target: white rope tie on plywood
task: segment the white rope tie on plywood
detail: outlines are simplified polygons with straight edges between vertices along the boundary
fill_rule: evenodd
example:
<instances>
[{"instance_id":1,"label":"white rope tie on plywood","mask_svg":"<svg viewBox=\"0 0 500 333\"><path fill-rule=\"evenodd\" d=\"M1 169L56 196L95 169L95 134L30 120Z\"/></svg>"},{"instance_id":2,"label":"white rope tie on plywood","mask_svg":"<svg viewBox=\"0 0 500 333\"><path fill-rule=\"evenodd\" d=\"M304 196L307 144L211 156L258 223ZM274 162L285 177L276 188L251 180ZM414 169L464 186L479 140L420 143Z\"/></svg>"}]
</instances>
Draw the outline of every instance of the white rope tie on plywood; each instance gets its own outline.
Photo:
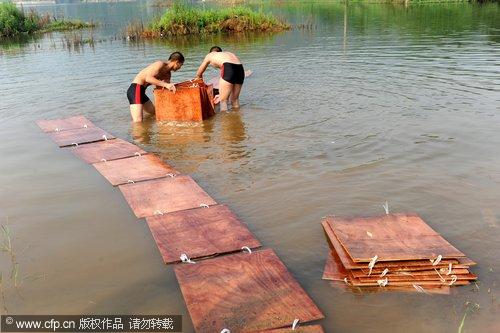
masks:
<instances>
[{"instance_id":1,"label":"white rope tie on plywood","mask_svg":"<svg viewBox=\"0 0 500 333\"><path fill-rule=\"evenodd\" d=\"M388 267L387 269L386 267L382 273L381 273L380 277L384 277L389 271Z\"/></svg>"},{"instance_id":2,"label":"white rope tie on plywood","mask_svg":"<svg viewBox=\"0 0 500 333\"><path fill-rule=\"evenodd\" d=\"M448 273L447 271L446 275L450 275L452 272L452 263L449 263L448 269Z\"/></svg>"},{"instance_id":3,"label":"white rope tie on plywood","mask_svg":"<svg viewBox=\"0 0 500 333\"><path fill-rule=\"evenodd\" d=\"M295 319L294 320L292 324L292 330L295 330L299 322L299 319L297 318Z\"/></svg>"},{"instance_id":4,"label":"white rope tie on plywood","mask_svg":"<svg viewBox=\"0 0 500 333\"><path fill-rule=\"evenodd\" d=\"M140 152L135 152L134 155L139 157L142 156Z\"/></svg>"},{"instance_id":5,"label":"white rope tie on plywood","mask_svg":"<svg viewBox=\"0 0 500 333\"><path fill-rule=\"evenodd\" d=\"M243 246L241 249L244 251L247 251L250 255L252 252L252 250L247 246Z\"/></svg>"},{"instance_id":6,"label":"white rope tie on plywood","mask_svg":"<svg viewBox=\"0 0 500 333\"><path fill-rule=\"evenodd\" d=\"M387 200L382 206L384 209L387 216L389 213L389 208Z\"/></svg>"},{"instance_id":7,"label":"white rope tie on plywood","mask_svg":"<svg viewBox=\"0 0 500 333\"><path fill-rule=\"evenodd\" d=\"M446 278L445 280L436 268L434 268L435 271L438 275L442 283L443 281L443 283L446 282Z\"/></svg>"},{"instance_id":8,"label":"white rope tie on plywood","mask_svg":"<svg viewBox=\"0 0 500 333\"><path fill-rule=\"evenodd\" d=\"M449 284L449 286L452 286L458 279L459 278L455 275L450 276L452 277L452 279Z\"/></svg>"},{"instance_id":9,"label":"white rope tie on plywood","mask_svg":"<svg viewBox=\"0 0 500 333\"><path fill-rule=\"evenodd\" d=\"M166 176L169 177L173 178L176 176L172 173L167 173Z\"/></svg>"},{"instance_id":10,"label":"white rope tie on plywood","mask_svg":"<svg viewBox=\"0 0 500 333\"><path fill-rule=\"evenodd\" d=\"M388 279L387 277L384 279L377 280L377 284L381 287L385 287L388 283Z\"/></svg>"},{"instance_id":11,"label":"white rope tie on plywood","mask_svg":"<svg viewBox=\"0 0 500 333\"><path fill-rule=\"evenodd\" d=\"M368 265L369 270L369 274L368 275L370 276L372 272L372 268L373 269L378 258L378 257L376 254L371 260Z\"/></svg>"},{"instance_id":12,"label":"white rope tie on plywood","mask_svg":"<svg viewBox=\"0 0 500 333\"><path fill-rule=\"evenodd\" d=\"M87 124L85 124L84 123L83 128L88 128Z\"/></svg>"},{"instance_id":13,"label":"white rope tie on plywood","mask_svg":"<svg viewBox=\"0 0 500 333\"><path fill-rule=\"evenodd\" d=\"M61 130L59 128L55 128L54 130L55 132L59 132Z\"/></svg>"},{"instance_id":14,"label":"white rope tie on plywood","mask_svg":"<svg viewBox=\"0 0 500 333\"><path fill-rule=\"evenodd\" d=\"M161 211L159 210L155 210L157 211L154 211L154 215L163 215L165 214Z\"/></svg>"},{"instance_id":15,"label":"white rope tie on plywood","mask_svg":"<svg viewBox=\"0 0 500 333\"><path fill-rule=\"evenodd\" d=\"M106 135L102 135L102 138L106 141L108 141L108 139Z\"/></svg>"},{"instance_id":16,"label":"white rope tie on plywood","mask_svg":"<svg viewBox=\"0 0 500 333\"><path fill-rule=\"evenodd\" d=\"M126 182L133 184L135 184L135 181L134 180L130 180L130 179Z\"/></svg>"},{"instance_id":17,"label":"white rope tie on plywood","mask_svg":"<svg viewBox=\"0 0 500 333\"><path fill-rule=\"evenodd\" d=\"M193 261L186 255L188 254L182 253L180 257L181 261L184 263L189 263L194 264L197 263Z\"/></svg>"},{"instance_id":18,"label":"white rope tie on plywood","mask_svg":"<svg viewBox=\"0 0 500 333\"><path fill-rule=\"evenodd\" d=\"M206 203L201 203L199 206L203 208L209 208L209 205L205 204Z\"/></svg>"},{"instance_id":19,"label":"white rope tie on plywood","mask_svg":"<svg viewBox=\"0 0 500 333\"><path fill-rule=\"evenodd\" d=\"M436 259L432 260L431 258L430 260L433 266L434 266L438 265L441 261L442 259L442 255L438 255Z\"/></svg>"},{"instance_id":20,"label":"white rope tie on plywood","mask_svg":"<svg viewBox=\"0 0 500 333\"><path fill-rule=\"evenodd\" d=\"M221 333L230 333L230 330L226 328L224 328L224 329L219 332Z\"/></svg>"},{"instance_id":21,"label":"white rope tie on plywood","mask_svg":"<svg viewBox=\"0 0 500 333\"><path fill-rule=\"evenodd\" d=\"M103 158L99 161L103 162L107 162L108 161L104 158Z\"/></svg>"},{"instance_id":22,"label":"white rope tie on plywood","mask_svg":"<svg viewBox=\"0 0 500 333\"><path fill-rule=\"evenodd\" d=\"M75 145L73 146L78 147L78 143L75 142L70 145Z\"/></svg>"},{"instance_id":23,"label":"white rope tie on plywood","mask_svg":"<svg viewBox=\"0 0 500 333\"><path fill-rule=\"evenodd\" d=\"M419 285L415 284L413 284L413 286L418 292L428 294L425 290L424 288Z\"/></svg>"},{"instance_id":24,"label":"white rope tie on plywood","mask_svg":"<svg viewBox=\"0 0 500 333\"><path fill-rule=\"evenodd\" d=\"M345 276L344 281L346 284L347 285L349 285L348 278L346 277Z\"/></svg>"}]
</instances>

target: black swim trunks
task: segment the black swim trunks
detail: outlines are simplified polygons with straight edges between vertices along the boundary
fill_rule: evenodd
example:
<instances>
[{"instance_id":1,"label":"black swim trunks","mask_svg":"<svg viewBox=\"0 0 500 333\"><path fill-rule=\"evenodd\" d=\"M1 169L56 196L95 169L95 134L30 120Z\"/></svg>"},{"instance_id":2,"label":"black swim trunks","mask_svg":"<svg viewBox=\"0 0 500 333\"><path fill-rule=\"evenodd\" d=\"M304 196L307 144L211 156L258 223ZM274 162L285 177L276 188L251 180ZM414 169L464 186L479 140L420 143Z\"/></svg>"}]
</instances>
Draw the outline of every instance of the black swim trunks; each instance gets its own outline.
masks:
<instances>
[{"instance_id":1,"label":"black swim trunks","mask_svg":"<svg viewBox=\"0 0 500 333\"><path fill-rule=\"evenodd\" d=\"M221 77L226 81L233 84L243 84L245 76L245 74L244 69L242 64L235 64L226 62L222 64L221 73Z\"/></svg>"},{"instance_id":2,"label":"black swim trunks","mask_svg":"<svg viewBox=\"0 0 500 333\"><path fill-rule=\"evenodd\" d=\"M132 83L128 89L127 92L127 97L129 101L130 104L144 104L149 101L149 99L145 93L146 89L147 88L143 86L135 83Z\"/></svg>"}]
</instances>

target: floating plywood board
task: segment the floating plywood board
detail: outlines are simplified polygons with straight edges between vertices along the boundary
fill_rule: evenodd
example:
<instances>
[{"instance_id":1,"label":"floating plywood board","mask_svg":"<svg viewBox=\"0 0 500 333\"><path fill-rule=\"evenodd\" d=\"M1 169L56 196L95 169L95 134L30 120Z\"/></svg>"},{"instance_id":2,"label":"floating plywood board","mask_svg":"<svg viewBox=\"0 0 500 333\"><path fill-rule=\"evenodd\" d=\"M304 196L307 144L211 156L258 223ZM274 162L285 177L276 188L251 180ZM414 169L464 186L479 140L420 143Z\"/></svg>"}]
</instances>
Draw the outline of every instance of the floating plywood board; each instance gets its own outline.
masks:
<instances>
[{"instance_id":1,"label":"floating plywood board","mask_svg":"<svg viewBox=\"0 0 500 333\"><path fill-rule=\"evenodd\" d=\"M421 290L417 290L414 286L390 286L388 285L384 287L376 286L369 286L357 287L348 285L344 282L332 281L330 283L332 287L346 291L356 294L376 293L389 292L409 292L411 293L422 292ZM429 294L434 294L449 295L451 290L449 286L443 285L426 285L423 292Z\"/></svg>"},{"instance_id":2,"label":"floating plywood board","mask_svg":"<svg viewBox=\"0 0 500 333\"><path fill-rule=\"evenodd\" d=\"M456 275L456 280L469 280L469 281L478 279L476 275L469 273L464 274L452 275L441 274L441 277L436 274L432 275L425 275L413 276L409 275L403 276L384 276L383 278L378 275L367 277L363 277L355 278L362 282L377 282L378 280L387 278L389 283L400 281L410 281L416 283L422 281L434 281L437 283L441 282L446 284L451 282Z\"/></svg>"},{"instance_id":3,"label":"floating plywood board","mask_svg":"<svg viewBox=\"0 0 500 333\"><path fill-rule=\"evenodd\" d=\"M96 142L74 147L70 150L78 157L90 164L100 162L104 160L108 161L140 155L148 153L135 145L121 139L117 138L118 139Z\"/></svg>"},{"instance_id":4,"label":"floating plywood board","mask_svg":"<svg viewBox=\"0 0 500 333\"><path fill-rule=\"evenodd\" d=\"M366 269L368 265L367 263L355 263L352 259L342 246L329 224L326 218L322 223L324 229L330 243L339 257L341 261L343 266L347 269ZM390 268L406 266L412 267L415 266L423 266L428 269L430 261L428 260L408 260L406 261L384 262L377 261L375 264L374 270L379 269L381 273L385 268ZM437 267L447 267L451 263L454 265L459 263L459 260L453 259L443 259Z\"/></svg>"},{"instance_id":5,"label":"floating plywood board","mask_svg":"<svg viewBox=\"0 0 500 333\"><path fill-rule=\"evenodd\" d=\"M150 216L195 208L206 205L215 205L216 203L191 177L183 175L165 178L141 182L133 184L120 185L119 187L128 203L138 218Z\"/></svg>"},{"instance_id":6,"label":"floating plywood board","mask_svg":"<svg viewBox=\"0 0 500 333\"><path fill-rule=\"evenodd\" d=\"M372 257L378 255L378 261L392 261L433 259L440 255L444 258L450 258L465 257L465 255L454 247L431 228L417 214L389 214L373 217L342 218L332 217L325 218L340 242L354 262L370 262Z\"/></svg>"},{"instance_id":7,"label":"floating plywood board","mask_svg":"<svg viewBox=\"0 0 500 333\"><path fill-rule=\"evenodd\" d=\"M194 259L232 252L241 251L242 247L256 248L261 246L260 242L255 238L244 223L225 205L215 205L208 208L198 208L150 217L146 219L157 245L166 264L179 262L181 254L186 254L190 259Z\"/></svg>"},{"instance_id":8,"label":"floating plywood board","mask_svg":"<svg viewBox=\"0 0 500 333\"><path fill-rule=\"evenodd\" d=\"M254 333L324 333L324 331L320 325L311 325L309 326L298 326L294 328L296 329L288 328L284 328L268 330L258 331Z\"/></svg>"},{"instance_id":9,"label":"floating plywood board","mask_svg":"<svg viewBox=\"0 0 500 333\"><path fill-rule=\"evenodd\" d=\"M82 128L64 131L46 133L61 147L82 144L100 141L107 140L116 138L114 136L101 129L97 127L90 127L86 128Z\"/></svg>"},{"instance_id":10,"label":"floating plywood board","mask_svg":"<svg viewBox=\"0 0 500 333\"><path fill-rule=\"evenodd\" d=\"M284 327L290 325L296 317L303 323L320 319L324 317L317 307L291 275L281 261L271 249L250 253L240 253L206 260L193 264L186 264L176 265L174 269L178 280L196 332L220 332L224 327L233 332L247 332Z\"/></svg>"},{"instance_id":11,"label":"floating plywood board","mask_svg":"<svg viewBox=\"0 0 500 333\"><path fill-rule=\"evenodd\" d=\"M143 155L141 156L136 156L123 159L99 162L94 164L95 168L114 186L130 183L172 176L179 174L175 169L162 161L161 159L154 155Z\"/></svg>"},{"instance_id":12,"label":"floating plywood board","mask_svg":"<svg viewBox=\"0 0 500 333\"><path fill-rule=\"evenodd\" d=\"M423 287L426 286L433 286L431 287L440 286L448 286L451 281L442 282L439 280L409 280L405 281L391 281L385 286L411 286L418 285ZM362 281L361 279L353 277L352 274L349 274L348 283L354 286L379 286L378 281L382 279L379 276L372 281ZM468 279L457 279L453 284L453 286L468 285L469 283Z\"/></svg>"},{"instance_id":13,"label":"floating plywood board","mask_svg":"<svg viewBox=\"0 0 500 333\"><path fill-rule=\"evenodd\" d=\"M330 252L327 258L322 279L327 280L340 281L344 281L347 276L348 278L348 273L339 258L335 251L330 251Z\"/></svg>"},{"instance_id":14,"label":"floating plywood board","mask_svg":"<svg viewBox=\"0 0 500 333\"><path fill-rule=\"evenodd\" d=\"M448 271L449 265L444 264L440 264L433 266L434 265L418 266L404 266L404 265L396 267L385 267L384 265L390 262L382 262L378 268L372 268L372 274L382 273L386 268L393 272L410 272L423 271L427 271L435 269L441 270L442 269ZM456 264L452 264L453 269L467 269L470 267L464 265ZM366 275L369 274L369 269L366 264L364 269L356 270L352 271L361 271L359 272Z\"/></svg>"},{"instance_id":15,"label":"floating plywood board","mask_svg":"<svg viewBox=\"0 0 500 333\"><path fill-rule=\"evenodd\" d=\"M385 276L389 277L396 276L434 276L439 277L438 273L433 270L409 271L397 271L389 270ZM452 275L463 274L467 274L470 272L466 269L452 269L450 274L448 274L448 268L438 269L437 268L437 272L442 275ZM371 276L367 271L366 273L360 270L350 270L353 276L358 278L381 275L379 273L372 272Z\"/></svg>"},{"instance_id":16,"label":"floating plywood board","mask_svg":"<svg viewBox=\"0 0 500 333\"><path fill-rule=\"evenodd\" d=\"M83 116L80 115L67 118L50 120L40 120L36 122L39 127L45 132L56 132L75 129L95 127L93 123Z\"/></svg>"}]
</instances>

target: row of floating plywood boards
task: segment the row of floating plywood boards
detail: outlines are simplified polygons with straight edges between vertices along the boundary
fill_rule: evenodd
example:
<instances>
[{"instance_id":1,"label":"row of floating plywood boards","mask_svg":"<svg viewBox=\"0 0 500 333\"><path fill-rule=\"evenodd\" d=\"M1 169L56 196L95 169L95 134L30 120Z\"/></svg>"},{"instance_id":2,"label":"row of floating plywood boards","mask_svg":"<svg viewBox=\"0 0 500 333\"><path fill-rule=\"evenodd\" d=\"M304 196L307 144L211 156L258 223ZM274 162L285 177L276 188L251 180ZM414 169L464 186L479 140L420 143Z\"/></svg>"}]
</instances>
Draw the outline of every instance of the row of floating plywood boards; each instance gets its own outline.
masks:
<instances>
[{"instance_id":1,"label":"row of floating plywood boards","mask_svg":"<svg viewBox=\"0 0 500 333\"><path fill-rule=\"evenodd\" d=\"M117 138L97 127L84 117L78 116L64 119L38 121L38 125L61 147L69 147L74 154L93 166L114 186L118 186L137 218L145 218L165 264L175 264L174 270L196 331L201 332L219 332L225 328L233 332L289 332L295 319L305 324L325 317L288 271L276 254L271 249L255 250L262 246L242 221L225 205L216 203L191 177L182 174L153 155L132 144ZM298 326L293 332L323 332L320 325ZM196 260L195 264L181 262L181 255L186 262Z\"/></svg>"},{"instance_id":2,"label":"row of floating plywood boards","mask_svg":"<svg viewBox=\"0 0 500 333\"><path fill-rule=\"evenodd\" d=\"M322 224L330 244L331 248L325 267L323 279L341 282L342 287L350 289L364 287L378 288L378 290L395 290L434 293L449 293L451 286L467 285L478 277L469 272L469 267L476 264L458 250L436 232L416 214L387 214L382 216L349 218L325 217Z\"/></svg>"}]
</instances>

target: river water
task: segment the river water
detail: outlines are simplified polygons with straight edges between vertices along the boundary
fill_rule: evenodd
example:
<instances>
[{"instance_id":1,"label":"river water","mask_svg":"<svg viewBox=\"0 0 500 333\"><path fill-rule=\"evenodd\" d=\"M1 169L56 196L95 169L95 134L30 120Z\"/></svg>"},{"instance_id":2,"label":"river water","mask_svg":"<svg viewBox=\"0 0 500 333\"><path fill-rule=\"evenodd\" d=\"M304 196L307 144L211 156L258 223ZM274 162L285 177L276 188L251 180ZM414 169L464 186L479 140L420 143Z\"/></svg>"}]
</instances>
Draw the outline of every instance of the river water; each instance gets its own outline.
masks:
<instances>
[{"instance_id":1,"label":"river water","mask_svg":"<svg viewBox=\"0 0 500 333\"><path fill-rule=\"evenodd\" d=\"M470 301L464 332L499 332L498 273L500 269L500 109L500 12L498 4L482 5L461 4L402 6L279 1L264 7L295 24L306 24L306 28L273 35L208 36L204 38L138 42L125 42L119 37L125 25L133 19L147 21L161 10L150 2L67 4L34 7L38 11L99 22L100 26L94 32L58 33L0 44L0 157L0 222L8 227L14 255L1 252L3 312L19 314L184 314L184 332L194 331L172 269L164 266L145 222L135 218L118 189L111 187L94 169L52 143L34 124L34 120L84 114L99 126L162 157L180 171L191 174L218 202L229 204L267 248L273 248L327 317L321 323L327 332L456 332ZM479 264L472 271L479 276L478 284L455 289L451 296L390 293L355 295L338 290L321 278L328 247L319 220L330 213L341 216L381 214L386 200L392 212L417 212L438 232ZM151 121L132 127L125 92L136 73L144 66L178 49L186 55L185 67L173 75L174 82L191 78L207 50L215 43L235 52L254 73L244 84L241 111L221 114L201 124L156 123ZM94 44L70 45L81 36L94 39ZM14 265L19 273L10 275Z\"/></svg>"}]
</instances>

